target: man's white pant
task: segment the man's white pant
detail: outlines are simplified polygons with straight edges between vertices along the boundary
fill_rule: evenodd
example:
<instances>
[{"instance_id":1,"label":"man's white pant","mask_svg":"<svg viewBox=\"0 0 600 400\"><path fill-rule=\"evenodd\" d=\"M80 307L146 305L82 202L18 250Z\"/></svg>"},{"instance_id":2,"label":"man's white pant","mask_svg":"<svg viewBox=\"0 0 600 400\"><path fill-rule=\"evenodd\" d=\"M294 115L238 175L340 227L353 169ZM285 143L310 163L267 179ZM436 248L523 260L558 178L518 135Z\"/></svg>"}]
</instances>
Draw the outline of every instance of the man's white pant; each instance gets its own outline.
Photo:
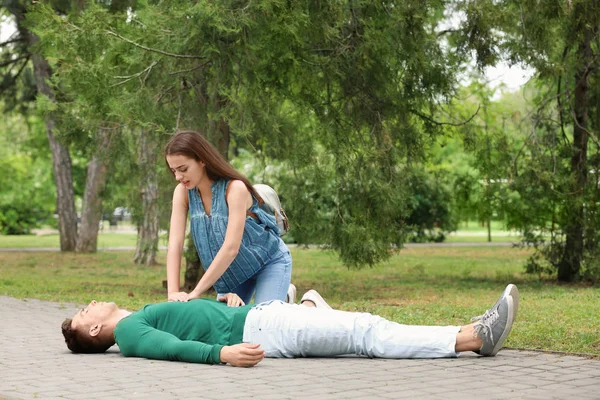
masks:
<instances>
[{"instance_id":1,"label":"man's white pant","mask_svg":"<svg viewBox=\"0 0 600 400\"><path fill-rule=\"evenodd\" d=\"M259 304L248 313L244 328L243 339L245 343L260 344L265 351L266 357L283 357L312 356L319 357L352 354L383 358L424 358L455 357L459 355L455 350L456 336L461 327L455 326L422 326L402 325L368 313L356 313L286 304L280 301L274 301Z\"/></svg>"}]
</instances>

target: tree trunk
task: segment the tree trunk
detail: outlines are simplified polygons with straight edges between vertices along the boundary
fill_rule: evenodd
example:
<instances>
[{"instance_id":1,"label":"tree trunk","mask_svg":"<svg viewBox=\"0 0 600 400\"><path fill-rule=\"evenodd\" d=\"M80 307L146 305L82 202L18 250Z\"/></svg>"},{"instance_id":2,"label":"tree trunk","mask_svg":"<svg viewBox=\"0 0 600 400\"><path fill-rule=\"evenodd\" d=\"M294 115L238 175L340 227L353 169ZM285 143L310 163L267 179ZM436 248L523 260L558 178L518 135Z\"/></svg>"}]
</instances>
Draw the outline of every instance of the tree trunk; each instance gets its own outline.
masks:
<instances>
[{"instance_id":1,"label":"tree trunk","mask_svg":"<svg viewBox=\"0 0 600 400\"><path fill-rule=\"evenodd\" d=\"M217 149L226 160L228 160L229 149L230 141L230 127L227 121L222 118L217 122L217 136L215 142Z\"/></svg>"},{"instance_id":2,"label":"tree trunk","mask_svg":"<svg viewBox=\"0 0 600 400\"><path fill-rule=\"evenodd\" d=\"M71 159L67 148L60 143L54 136L54 132L55 122L51 113L45 116L46 131L52 155L53 163L53 171L57 194L57 205L58 223L61 251L74 251L76 247L77 229L77 221L75 208ZM56 101L53 93L46 80L50 78L52 71L47 61L41 55L33 54L32 59L37 90L39 94L46 95L52 102ZM32 46L39 40L35 35L28 33L30 46Z\"/></svg>"},{"instance_id":3,"label":"tree trunk","mask_svg":"<svg viewBox=\"0 0 600 400\"><path fill-rule=\"evenodd\" d=\"M217 120L210 118L207 122L207 136L209 140L216 148L223 157L228 161L230 140L230 127L228 121L221 117ZM226 105L228 101L217 93L213 93L209 96L204 94L205 99L209 97L212 111L216 113Z\"/></svg>"},{"instance_id":4,"label":"tree trunk","mask_svg":"<svg viewBox=\"0 0 600 400\"><path fill-rule=\"evenodd\" d=\"M186 269L184 277L184 284L181 290L189 293L194 289L199 281L202 277L204 273L201 263L197 260L186 259Z\"/></svg>"},{"instance_id":5,"label":"tree trunk","mask_svg":"<svg viewBox=\"0 0 600 400\"><path fill-rule=\"evenodd\" d=\"M138 227L138 237L134 259L135 264L152 265L156 264L156 255L158 247L159 216L158 205L158 183L156 169L158 153L158 146L157 139L154 134L145 129L141 130L139 149L139 162L142 173L140 190L142 207L141 212L141 220Z\"/></svg>"},{"instance_id":6,"label":"tree trunk","mask_svg":"<svg viewBox=\"0 0 600 400\"><path fill-rule=\"evenodd\" d=\"M186 269L184 277L184 282L183 287L180 289L188 292L193 290L205 272L199 259L198 254L196 249L192 238L188 235L186 242L186 247L184 253L186 261Z\"/></svg>"},{"instance_id":7,"label":"tree trunk","mask_svg":"<svg viewBox=\"0 0 600 400\"><path fill-rule=\"evenodd\" d=\"M55 122L51 113L44 117L45 125L53 160L53 173L56 187L58 223L61 251L74 251L76 246L77 226L74 198L71 161L67 148L57 141L54 135ZM38 54L32 53L32 61L37 92L47 96L51 102L55 102L54 95L46 80L50 78L52 71L47 61ZM24 25L26 9L24 3L15 1L2 4L8 11L14 15L17 29L21 37L25 39L29 50L40 40L37 36L27 30Z\"/></svg>"},{"instance_id":8,"label":"tree trunk","mask_svg":"<svg viewBox=\"0 0 600 400\"><path fill-rule=\"evenodd\" d=\"M592 56L591 42L592 34L590 26L582 27L583 39L578 48L578 69L575 75L574 107L575 117L573 133L573 154L571 160L571 168L573 179L572 193L573 198L567 209L569 214L566 229L566 240L564 252L558 267L558 280L564 282L571 282L579 278L584 247L584 203L587 180L587 153L589 137L587 129L588 125L589 91L589 84L588 79ZM582 21L585 25L585 19L582 15Z\"/></svg>"},{"instance_id":9,"label":"tree trunk","mask_svg":"<svg viewBox=\"0 0 600 400\"><path fill-rule=\"evenodd\" d=\"M58 223L61 251L74 251L76 246L77 226L74 197L71 161L68 149L57 140L54 135L55 122L51 113L44 117L45 125L53 160L53 173L56 187ZM51 102L55 102L55 97L46 80L50 78L52 72L48 63L41 55L32 53L32 61L37 92L48 97ZM30 50L39 41L38 37L26 29L24 25L26 9L23 3L17 2L10 2L4 5L14 16L17 29L21 37L25 39Z\"/></svg>"},{"instance_id":10,"label":"tree trunk","mask_svg":"<svg viewBox=\"0 0 600 400\"><path fill-rule=\"evenodd\" d=\"M97 244L99 225L102 215L102 194L106 186L107 164L108 151L110 144L111 134L113 128L100 127L97 134L96 149L92 158L89 162L86 179L86 184L81 221L77 242L76 251L86 253L92 253L97 251Z\"/></svg>"}]
</instances>

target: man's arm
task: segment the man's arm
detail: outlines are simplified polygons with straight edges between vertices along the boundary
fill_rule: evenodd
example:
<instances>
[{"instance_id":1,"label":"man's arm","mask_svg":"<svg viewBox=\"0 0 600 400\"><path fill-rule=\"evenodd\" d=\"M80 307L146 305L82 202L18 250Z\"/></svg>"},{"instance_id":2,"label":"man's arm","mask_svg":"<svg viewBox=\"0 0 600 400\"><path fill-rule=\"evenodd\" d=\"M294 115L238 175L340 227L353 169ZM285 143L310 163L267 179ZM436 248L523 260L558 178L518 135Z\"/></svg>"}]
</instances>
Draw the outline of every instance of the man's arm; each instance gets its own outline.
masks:
<instances>
[{"instance_id":1,"label":"man's arm","mask_svg":"<svg viewBox=\"0 0 600 400\"><path fill-rule=\"evenodd\" d=\"M260 349L258 344L249 344L243 343L231 346L226 346L218 344L212 345L197 341L189 340L181 340L172 334L158 330L150 326L145 326L134 343L130 346L126 343L119 344L122 353L126 356L133 356L153 359L211 364L228 363L233 366L242 367L252 367L264 359L264 350Z\"/></svg>"},{"instance_id":2,"label":"man's arm","mask_svg":"<svg viewBox=\"0 0 600 400\"><path fill-rule=\"evenodd\" d=\"M218 344L212 345L201 342L190 340L181 340L172 334L147 326L140 331L136 341L130 344L126 342L122 343L117 342L124 356L131 356L162 360L181 361L197 363L216 364L223 362L220 357L221 349L225 346Z\"/></svg>"}]
</instances>

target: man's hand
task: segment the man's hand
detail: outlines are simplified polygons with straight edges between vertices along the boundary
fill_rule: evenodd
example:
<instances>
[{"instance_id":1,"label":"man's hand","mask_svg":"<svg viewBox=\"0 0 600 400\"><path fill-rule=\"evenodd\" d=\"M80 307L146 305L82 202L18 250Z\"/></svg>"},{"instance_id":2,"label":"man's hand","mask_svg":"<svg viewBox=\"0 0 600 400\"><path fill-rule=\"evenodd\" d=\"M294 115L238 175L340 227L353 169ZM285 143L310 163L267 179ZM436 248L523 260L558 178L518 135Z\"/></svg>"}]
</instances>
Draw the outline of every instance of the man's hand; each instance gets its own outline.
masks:
<instances>
[{"instance_id":1,"label":"man's hand","mask_svg":"<svg viewBox=\"0 0 600 400\"><path fill-rule=\"evenodd\" d=\"M251 367L257 364L264 359L264 350L260 348L260 344L254 344L242 343L236 345L223 347L220 352L220 357L221 361L236 367Z\"/></svg>"},{"instance_id":2,"label":"man's hand","mask_svg":"<svg viewBox=\"0 0 600 400\"><path fill-rule=\"evenodd\" d=\"M228 293L226 294L218 297L218 301L222 302L226 302L229 307L237 307L245 305L244 301L236 294L234 293Z\"/></svg>"},{"instance_id":3,"label":"man's hand","mask_svg":"<svg viewBox=\"0 0 600 400\"><path fill-rule=\"evenodd\" d=\"M168 293L168 301L173 302L186 302L191 299L190 298L189 294L185 292L172 292Z\"/></svg>"}]
</instances>

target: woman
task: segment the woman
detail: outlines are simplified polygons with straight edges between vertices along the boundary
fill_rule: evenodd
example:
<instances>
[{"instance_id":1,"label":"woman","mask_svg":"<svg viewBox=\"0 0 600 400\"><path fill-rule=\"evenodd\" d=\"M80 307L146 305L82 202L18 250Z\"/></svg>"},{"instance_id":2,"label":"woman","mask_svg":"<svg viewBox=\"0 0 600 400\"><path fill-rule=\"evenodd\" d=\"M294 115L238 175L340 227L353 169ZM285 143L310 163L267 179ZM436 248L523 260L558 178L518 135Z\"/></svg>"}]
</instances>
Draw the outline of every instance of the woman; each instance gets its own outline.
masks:
<instances>
[{"instance_id":1,"label":"woman","mask_svg":"<svg viewBox=\"0 0 600 400\"><path fill-rule=\"evenodd\" d=\"M185 301L197 298L212 286L221 295L229 292L236 293L244 304L249 303L254 293L256 303L277 299L285 301L290 284L292 263L290 252L279 236L279 230L273 217L258 206L263 202L248 179L236 171L200 133L192 131L184 131L174 135L165 148L165 156L168 167L179 184L174 189L167 259L168 301ZM186 223L188 211L190 215L190 227L195 246L206 271L196 286L189 294L180 290L180 267L185 237Z\"/></svg>"}]
</instances>

